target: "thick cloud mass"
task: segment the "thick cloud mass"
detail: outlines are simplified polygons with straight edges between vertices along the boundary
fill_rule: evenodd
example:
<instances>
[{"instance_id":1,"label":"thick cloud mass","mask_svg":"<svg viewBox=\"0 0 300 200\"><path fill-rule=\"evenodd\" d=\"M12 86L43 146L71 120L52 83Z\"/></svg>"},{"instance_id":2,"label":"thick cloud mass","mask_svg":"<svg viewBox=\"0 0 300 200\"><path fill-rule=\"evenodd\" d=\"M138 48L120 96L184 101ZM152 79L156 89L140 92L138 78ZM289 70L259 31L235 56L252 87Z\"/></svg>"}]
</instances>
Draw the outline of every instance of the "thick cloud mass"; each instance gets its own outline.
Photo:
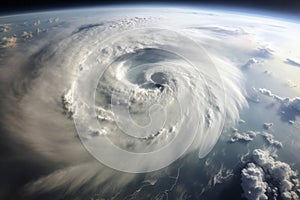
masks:
<instances>
[{"instance_id":1,"label":"thick cloud mass","mask_svg":"<svg viewBox=\"0 0 300 200\"><path fill-rule=\"evenodd\" d=\"M263 170L259 167L258 167L253 163L248 163L246 169L245 167L242 171L242 186L245 193L245 197L250 200L256 200L260 199L261 200L265 200L269 198L266 195L267 183L264 182L264 174Z\"/></svg>"},{"instance_id":2,"label":"thick cloud mass","mask_svg":"<svg viewBox=\"0 0 300 200\"><path fill-rule=\"evenodd\" d=\"M297 172L292 170L290 166L286 163L276 160L272 154L268 150L254 149L251 155L251 162L247 164L246 168L243 169L241 174L242 186L244 192L244 196L248 199L268 199L268 196L273 195L276 199L279 195L283 199L299 199L299 180L297 177Z\"/></svg>"},{"instance_id":3,"label":"thick cloud mass","mask_svg":"<svg viewBox=\"0 0 300 200\"><path fill-rule=\"evenodd\" d=\"M98 63L92 63L96 58L93 53L85 62L89 63L82 71L76 81L76 87L73 91L74 118L80 135L84 140L85 145L96 158L112 167L118 165L117 169L134 172L141 172L164 167L180 156L194 142L193 147L199 149L199 156L204 157L212 148L222 130L225 115L223 86L218 77L217 70L205 54L192 41L188 40L174 32L162 29L141 29L129 31L107 41L108 44L115 44L108 47L104 44L99 51L106 53L102 55L96 54L99 59ZM95 137L91 140L87 140L87 131L93 134L94 130L103 130L113 141L126 150L126 146L130 143L130 151L139 152L147 152L146 154L132 153L110 149L110 143L103 143L103 138ZM97 117L101 119L100 127L94 118L88 117L93 115L90 109L93 105L90 94L94 92L88 90L96 87L93 82L99 80L95 101L98 110ZM119 159L115 162L111 161L114 153L123 155L123 162ZM109 112L117 126L107 123L106 117ZM84 101L84 107L78 104ZM182 47L184 42L188 48ZM132 137L124 136L124 133ZM103 149L97 147L103 145ZM107 54L109 48L111 53ZM107 62L109 65L106 69Z\"/></svg>"},{"instance_id":4,"label":"thick cloud mass","mask_svg":"<svg viewBox=\"0 0 300 200\"><path fill-rule=\"evenodd\" d=\"M132 28L126 28L122 25L117 29L124 29L124 33L112 37L103 42L93 39L95 34L100 38L116 30L106 29L111 25L89 26L89 32L77 33L86 40L83 46L93 45L87 51L86 55L80 62L79 69L76 73L72 88L63 97L64 106L68 113L72 113L79 134L86 148L99 160L112 167L122 170L133 172L140 172L158 169L167 165L183 154L192 143L192 149L199 149L199 157L204 157L212 148L216 142L224 124L224 117L226 113L233 121L237 120L239 108L246 103L242 91L235 82L240 75L238 70L230 66L226 69L216 68L212 62L197 44L181 35L170 30L147 28L136 29L145 24L140 22ZM110 147L110 142L106 143L104 137L108 137L118 146L125 149L121 151ZM112 158L115 153L123 155L114 162ZM71 62L63 65L75 67L77 63ZM230 107L225 106L225 96L227 101L232 103ZM96 112L93 111L94 100L96 104ZM160 148L164 152L152 152ZM96 87L96 93L93 100L93 94ZM139 154L135 152L144 152L148 154ZM224 89L231 93L224 93ZM133 152L129 154L124 150Z\"/></svg>"},{"instance_id":5,"label":"thick cloud mass","mask_svg":"<svg viewBox=\"0 0 300 200\"><path fill-rule=\"evenodd\" d=\"M13 86L6 95L3 111L6 113L2 121L9 138L29 147L32 151L36 152L52 166L43 176L29 182L22 192L27 195L45 193L62 189L67 194L74 194L84 185L87 192L93 191L100 186L103 194L109 194L133 180L135 176L117 172L95 161L92 156L110 166L118 164L117 170L133 172L146 172L156 170L168 165L181 156L197 151L200 158L205 157L217 142L223 128L224 122L235 122L239 120L239 110L247 105L241 72L230 61L216 53L212 54L206 53L200 45L206 38L194 38L189 32L191 26L185 26L186 21L181 21L172 27L167 19L160 20L159 27L153 28L158 19L142 16L87 24L81 23L72 26L58 36L48 38L52 44L38 44L28 52L29 56L18 61L9 61L17 67L18 77L10 82ZM105 147L108 138L110 145L122 150L125 154L116 154L114 150ZM5 39L5 45L14 46L15 40ZM86 148L81 145L78 135ZM23 34L26 39L30 34ZM159 155L157 149L163 150ZM140 158L134 160L130 156ZM114 189L109 187L114 184Z\"/></svg>"}]
</instances>

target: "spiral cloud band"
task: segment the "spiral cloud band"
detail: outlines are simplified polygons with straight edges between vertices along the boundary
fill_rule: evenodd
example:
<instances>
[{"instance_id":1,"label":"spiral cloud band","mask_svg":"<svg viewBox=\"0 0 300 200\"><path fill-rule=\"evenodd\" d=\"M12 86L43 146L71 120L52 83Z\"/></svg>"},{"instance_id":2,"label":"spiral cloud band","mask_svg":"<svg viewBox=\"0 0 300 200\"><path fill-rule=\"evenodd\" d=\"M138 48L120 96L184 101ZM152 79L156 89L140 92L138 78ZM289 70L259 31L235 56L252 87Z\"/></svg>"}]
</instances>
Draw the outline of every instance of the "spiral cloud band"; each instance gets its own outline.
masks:
<instances>
[{"instance_id":1,"label":"spiral cloud band","mask_svg":"<svg viewBox=\"0 0 300 200\"><path fill-rule=\"evenodd\" d=\"M217 70L203 49L193 41L173 31L155 28L143 28L127 31L112 37L101 43L90 53L82 63L82 68L71 92L73 116L79 136L87 150L97 159L104 164L117 170L136 173L153 171L168 166L186 152L192 146L199 148L199 157L204 157L212 148L216 142L222 130L225 116L224 101L224 92L222 82Z\"/></svg>"},{"instance_id":2,"label":"spiral cloud band","mask_svg":"<svg viewBox=\"0 0 300 200\"><path fill-rule=\"evenodd\" d=\"M20 195L37 195L37 199L44 199L40 194L61 190L70 195L80 195L84 199L86 194L101 191L102 195L112 197L118 190L128 192L127 186L145 176L145 180L160 180L169 176L182 164L198 155L201 160L193 159L192 164L206 161L210 152L217 142L224 127L238 121L240 109L247 105L244 89L244 78L236 63L226 53L231 51L235 52L240 40L222 40L223 34L219 35L198 28L212 23L216 16L204 13L195 18L193 13L179 15L187 18L180 19L172 17L175 11L164 16L135 12L130 15L127 11L117 17L114 13L105 15L97 11L96 16L89 18L69 18L65 16L60 16L60 23L53 24L53 28L47 32L36 35L30 40L18 43L18 48L13 49L12 56L2 61L6 65L1 70L1 109L1 127L4 131L4 142L15 148L12 160L32 159L37 168L28 167L30 173L35 172L30 179L21 184ZM21 173L28 169L20 167ZM23 146L30 150L25 153ZM15 178L19 175L13 171ZM244 51L236 56L242 56Z\"/></svg>"}]
</instances>

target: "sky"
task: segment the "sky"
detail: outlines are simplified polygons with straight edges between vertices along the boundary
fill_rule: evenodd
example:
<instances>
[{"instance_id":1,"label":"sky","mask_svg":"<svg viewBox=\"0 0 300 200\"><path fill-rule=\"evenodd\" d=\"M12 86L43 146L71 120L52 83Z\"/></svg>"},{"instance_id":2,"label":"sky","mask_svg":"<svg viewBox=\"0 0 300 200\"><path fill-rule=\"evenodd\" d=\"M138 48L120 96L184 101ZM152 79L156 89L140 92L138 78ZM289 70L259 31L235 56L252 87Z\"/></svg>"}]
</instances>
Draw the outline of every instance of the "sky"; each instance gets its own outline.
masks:
<instances>
[{"instance_id":1,"label":"sky","mask_svg":"<svg viewBox=\"0 0 300 200\"><path fill-rule=\"evenodd\" d=\"M0 10L0 14L28 11L56 9L58 8L79 7L83 6L106 5L134 4L137 3L141 4L144 3L160 3L171 4L170 2L164 1L139 1L133 0L125 1L119 0L115 1L109 0L87 0L83 1L79 0L46 0L42 1L38 0L29 0L25 1L15 0L10 0L1 5ZM248 8L255 8L278 11L281 12L295 13L299 13L300 9L300 0L196 0L190 0L180 1L176 0L171 2L173 4L182 3L186 4L199 5L209 5L230 6L228 7L234 6Z\"/></svg>"}]
</instances>

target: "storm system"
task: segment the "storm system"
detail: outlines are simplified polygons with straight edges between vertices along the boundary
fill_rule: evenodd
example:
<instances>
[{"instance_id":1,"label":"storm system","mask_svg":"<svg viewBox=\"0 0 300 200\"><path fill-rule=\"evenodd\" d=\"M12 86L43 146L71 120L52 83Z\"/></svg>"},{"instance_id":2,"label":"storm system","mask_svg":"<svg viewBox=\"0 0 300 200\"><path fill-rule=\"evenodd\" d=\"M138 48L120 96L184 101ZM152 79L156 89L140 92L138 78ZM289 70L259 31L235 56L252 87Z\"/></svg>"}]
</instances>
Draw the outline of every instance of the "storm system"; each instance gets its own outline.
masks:
<instances>
[{"instance_id":1,"label":"storm system","mask_svg":"<svg viewBox=\"0 0 300 200\"><path fill-rule=\"evenodd\" d=\"M222 192L231 190L228 185L237 186L236 191L226 195L231 198L262 199L269 197L279 197L283 199L298 199L300 192L297 155L288 154L299 147L299 118L300 114L299 71L296 53L299 29L299 23L270 17L216 10L172 8L165 14L161 8L124 7L120 8L109 7L39 13L0 17L0 114L1 196L5 199L139 199L190 199L221 198ZM292 142L279 135L282 130L296 138L287 151L284 147ZM282 161L276 160L285 154L292 156ZM289 70L280 71L283 66Z\"/></svg>"}]
</instances>

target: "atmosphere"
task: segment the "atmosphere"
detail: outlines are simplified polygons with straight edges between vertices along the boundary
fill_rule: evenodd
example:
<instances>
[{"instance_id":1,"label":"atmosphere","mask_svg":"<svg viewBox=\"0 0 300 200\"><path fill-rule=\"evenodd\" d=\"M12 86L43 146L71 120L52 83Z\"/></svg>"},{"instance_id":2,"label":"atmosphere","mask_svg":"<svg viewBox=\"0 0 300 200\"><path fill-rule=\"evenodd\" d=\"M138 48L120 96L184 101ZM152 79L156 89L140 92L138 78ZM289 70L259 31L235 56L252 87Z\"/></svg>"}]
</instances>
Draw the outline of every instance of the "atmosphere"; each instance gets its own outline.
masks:
<instances>
[{"instance_id":1,"label":"atmosphere","mask_svg":"<svg viewBox=\"0 0 300 200\"><path fill-rule=\"evenodd\" d=\"M130 200L153 199L158 200L207 199L211 200L236 199L258 200L267 199L299 200L300 196L300 57L299 53L300 39L299 3L291 1L210 1L175 3L124 2L68 1L49 1L24 3L12 1L1 8L0 19L0 199L51 200L87 200L105 199Z\"/></svg>"},{"instance_id":2,"label":"atmosphere","mask_svg":"<svg viewBox=\"0 0 300 200\"><path fill-rule=\"evenodd\" d=\"M266 10L284 12L288 13L291 12L296 14L299 13L300 7L300 1L296 0L202 0L194 1L196 0L178 1L171 1L173 2L165 1L136 1L132 0L126 1L110 1L88 0L84 1L76 0L47 0L43 1L35 0L23 1L11 0L13 1L8 1L4 4L1 5L0 11L8 13L18 11L27 11L56 9L76 7L102 6L133 5L139 4L168 5L179 5L202 6L216 6L235 7L239 7L253 9L262 9Z\"/></svg>"}]
</instances>

